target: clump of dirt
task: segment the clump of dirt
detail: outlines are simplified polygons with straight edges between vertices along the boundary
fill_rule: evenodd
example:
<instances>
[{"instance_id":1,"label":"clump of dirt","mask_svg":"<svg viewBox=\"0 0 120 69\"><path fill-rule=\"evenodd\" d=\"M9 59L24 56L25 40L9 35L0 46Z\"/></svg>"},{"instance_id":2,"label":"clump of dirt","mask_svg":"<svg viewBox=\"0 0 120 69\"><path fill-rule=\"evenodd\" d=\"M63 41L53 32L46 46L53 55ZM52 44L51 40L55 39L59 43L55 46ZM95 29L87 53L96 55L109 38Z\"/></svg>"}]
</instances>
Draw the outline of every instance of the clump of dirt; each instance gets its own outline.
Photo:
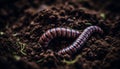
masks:
<instances>
[{"instance_id":1,"label":"clump of dirt","mask_svg":"<svg viewBox=\"0 0 120 69\"><path fill-rule=\"evenodd\" d=\"M71 0L67 1L59 0L51 0L53 1L44 0L40 1L38 0L32 1L34 0L12 0L12 2L7 2L7 0L3 1L0 1L0 3L4 3L5 4L0 4L4 7L0 7L0 56L0 68L7 69L20 69L18 68L27 69L53 68L62 69L74 69L78 68L87 69L89 68L94 69L92 68L99 69L119 69L120 67L120 55L119 57L120 45L120 15L118 7L120 7L118 1L116 4L116 2L112 0L108 1L104 1L86 0ZM81 32L87 27L92 25L96 25L99 26L104 30L104 34L102 35L97 34L93 34L79 52L73 55L61 55L57 54L58 51L68 46L73 43L76 39L66 38L56 38L49 43L49 46L45 51L38 41L40 37L43 33L49 29L57 27L65 27L75 29L80 31Z\"/></svg>"}]
</instances>

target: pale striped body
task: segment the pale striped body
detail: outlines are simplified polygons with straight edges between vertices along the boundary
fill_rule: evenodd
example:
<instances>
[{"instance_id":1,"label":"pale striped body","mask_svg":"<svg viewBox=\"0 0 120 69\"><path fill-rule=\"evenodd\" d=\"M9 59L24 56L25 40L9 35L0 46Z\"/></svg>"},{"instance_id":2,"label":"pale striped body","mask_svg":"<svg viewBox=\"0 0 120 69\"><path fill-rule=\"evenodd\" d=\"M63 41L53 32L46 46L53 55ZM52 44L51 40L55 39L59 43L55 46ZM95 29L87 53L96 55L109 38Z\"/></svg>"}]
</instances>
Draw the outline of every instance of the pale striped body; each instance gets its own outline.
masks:
<instances>
[{"instance_id":1,"label":"pale striped body","mask_svg":"<svg viewBox=\"0 0 120 69\"><path fill-rule=\"evenodd\" d=\"M89 26L91 27L87 27L83 32L81 35L80 34L74 43L73 41L73 44L59 51L58 50L58 54L70 54L71 55L75 53L79 50L81 49L81 48L90 36L95 32L102 34L103 32L103 31L100 27L96 26Z\"/></svg>"},{"instance_id":2,"label":"pale striped body","mask_svg":"<svg viewBox=\"0 0 120 69\"><path fill-rule=\"evenodd\" d=\"M67 28L55 28L51 29L46 32L41 36L39 40L40 44L44 47L47 47L50 41L55 38L58 37L72 38L76 38L77 37L81 34L80 33L79 31Z\"/></svg>"}]
</instances>

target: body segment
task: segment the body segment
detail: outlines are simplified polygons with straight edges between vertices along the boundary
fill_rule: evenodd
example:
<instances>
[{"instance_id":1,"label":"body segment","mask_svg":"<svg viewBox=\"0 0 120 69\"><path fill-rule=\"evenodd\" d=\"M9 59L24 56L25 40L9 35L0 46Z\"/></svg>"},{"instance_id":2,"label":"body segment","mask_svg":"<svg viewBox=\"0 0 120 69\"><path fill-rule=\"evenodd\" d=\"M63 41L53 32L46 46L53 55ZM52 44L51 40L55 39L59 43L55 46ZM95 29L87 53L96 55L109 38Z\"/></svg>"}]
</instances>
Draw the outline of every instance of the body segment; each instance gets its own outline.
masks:
<instances>
[{"instance_id":1,"label":"body segment","mask_svg":"<svg viewBox=\"0 0 120 69\"><path fill-rule=\"evenodd\" d=\"M79 36L80 34L80 32L79 31L67 28L55 28L51 29L46 32L40 37L39 41L42 46L47 47L50 41L55 38L58 37L62 37L71 38L75 38Z\"/></svg>"},{"instance_id":2,"label":"body segment","mask_svg":"<svg viewBox=\"0 0 120 69\"><path fill-rule=\"evenodd\" d=\"M100 27L96 26L91 26L89 27L88 27L84 30L82 34L80 35L79 36L76 40L77 41L73 42L73 44L59 51L58 54L70 54L70 55L77 52L79 49L80 51L80 49L91 35L96 32L102 34L103 32L103 31Z\"/></svg>"}]
</instances>

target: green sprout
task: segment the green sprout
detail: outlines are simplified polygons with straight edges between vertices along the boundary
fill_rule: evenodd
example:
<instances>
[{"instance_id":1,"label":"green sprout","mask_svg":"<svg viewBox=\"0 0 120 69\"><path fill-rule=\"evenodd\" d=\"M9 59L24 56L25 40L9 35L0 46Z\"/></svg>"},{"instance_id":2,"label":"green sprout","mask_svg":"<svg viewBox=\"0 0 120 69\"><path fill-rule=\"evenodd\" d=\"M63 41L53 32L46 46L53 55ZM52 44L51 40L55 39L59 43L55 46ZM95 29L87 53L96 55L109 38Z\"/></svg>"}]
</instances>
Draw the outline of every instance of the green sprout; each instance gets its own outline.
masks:
<instances>
[{"instance_id":1,"label":"green sprout","mask_svg":"<svg viewBox=\"0 0 120 69\"><path fill-rule=\"evenodd\" d=\"M101 13L100 15L104 20L106 18L105 13Z\"/></svg>"},{"instance_id":2,"label":"green sprout","mask_svg":"<svg viewBox=\"0 0 120 69\"><path fill-rule=\"evenodd\" d=\"M24 55L28 55L24 52L26 44L19 41L19 38L17 42L16 41L17 46L20 46L20 52Z\"/></svg>"},{"instance_id":3,"label":"green sprout","mask_svg":"<svg viewBox=\"0 0 120 69\"><path fill-rule=\"evenodd\" d=\"M64 59L62 62L68 64L69 65L73 64L77 62L81 56L79 54L74 60L68 61Z\"/></svg>"},{"instance_id":4,"label":"green sprout","mask_svg":"<svg viewBox=\"0 0 120 69\"><path fill-rule=\"evenodd\" d=\"M19 34L17 33L16 33L11 36L17 36Z\"/></svg>"},{"instance_id":5,"label":"green sprout","mask_svg":"<svg viewBox=\"0 0 120 69\"><path fill-rule=\"evenodd\" d=\"M91 23L85 23L85 25L87 25L91 26L93 24Z\"/></svg>"},{"instance_id":6,"label":"green sprout","mask_svg":"<svg viewBox=\"0 0 120 69\"><path fill-rule=\"evenodd\" d=\"M43 61L44 60L46 59L44 58L41 59L36 62L39 63Z\"/></svg>"},{"instance_id":7,"label":"green sprout","mask_svg":"<svg viewBox=\"0 0 120 69\"><path fill-rule=\"evenodd\" d=\"M15 60L20 60L20 56L14 55Z\"/></svg>"},{"instance_id":8,"label":"green sprout","mask_svg":"<svg viewBox=\"0 0 120 69\"><path fill-rule=\"evenodd\" d=\"M20 52L24 55L27 55L24 51L26 45L25 44L21 44L21 48Z\"/></svg>"}]
</instances>

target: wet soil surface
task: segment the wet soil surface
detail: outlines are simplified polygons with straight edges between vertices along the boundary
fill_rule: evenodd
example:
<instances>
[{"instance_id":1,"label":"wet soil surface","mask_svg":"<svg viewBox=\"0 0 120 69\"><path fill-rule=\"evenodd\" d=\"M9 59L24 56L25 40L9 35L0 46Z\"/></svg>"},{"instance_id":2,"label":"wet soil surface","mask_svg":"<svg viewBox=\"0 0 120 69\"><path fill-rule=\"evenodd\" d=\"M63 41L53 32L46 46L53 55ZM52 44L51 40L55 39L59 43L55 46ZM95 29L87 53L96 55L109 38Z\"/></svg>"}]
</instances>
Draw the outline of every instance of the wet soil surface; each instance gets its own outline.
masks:
<instances>
[{"instance_id":1,"label":"wet soil surface","mask_svg":"<svg viewBox=\"0 0 120 69\"><path fill-rule=\"evenodd\" d=\"M113 1L115 0L103 0L99 1L93 0L65 0L67 1L61 0L40 0L42 1L36 0L13 0L9 2L8 0L1 0L0 3L0 69L53 69L104 69L120 69L120 12L120 4L119 0ZM40 37L43 33L49 29L57 27L62 27L75 29L80 31L81 32L87 27L92 25L96 25L99 26L104 30L104 34L101 36L98 34L93 34L81 49L79 52L73 55L67 55L69 54L61 55L57 54L57 51L61 50L61 49L66 47L73 43L75 39L60 38L56 38L49 43L49 46L45 51L38 41Z\"/></svg>"}]
</instances>

